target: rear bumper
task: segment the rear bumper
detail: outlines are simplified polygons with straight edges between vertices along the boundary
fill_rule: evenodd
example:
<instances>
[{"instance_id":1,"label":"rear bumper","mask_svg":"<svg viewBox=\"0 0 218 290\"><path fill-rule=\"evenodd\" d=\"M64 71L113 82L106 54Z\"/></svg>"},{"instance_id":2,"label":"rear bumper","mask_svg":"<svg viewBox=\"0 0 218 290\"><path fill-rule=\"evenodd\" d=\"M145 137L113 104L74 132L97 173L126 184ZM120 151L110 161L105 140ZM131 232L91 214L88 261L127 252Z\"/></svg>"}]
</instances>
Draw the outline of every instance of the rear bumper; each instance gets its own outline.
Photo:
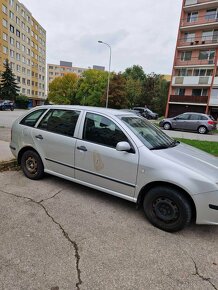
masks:
<instances>
[{"instance_id":1,"label":"rear bumper","mask_svg":"<svg viewBox=\"0 0 218 290\"><path fill-rule=\"evenodd\" d=\"M194 196L193 197L196 207L196 212L197 214L196 219L196 223L199 224L203 224L218 225L218 190L216 191L210 192L208 193L198 194Z\"/></svg>"}]
</instances>

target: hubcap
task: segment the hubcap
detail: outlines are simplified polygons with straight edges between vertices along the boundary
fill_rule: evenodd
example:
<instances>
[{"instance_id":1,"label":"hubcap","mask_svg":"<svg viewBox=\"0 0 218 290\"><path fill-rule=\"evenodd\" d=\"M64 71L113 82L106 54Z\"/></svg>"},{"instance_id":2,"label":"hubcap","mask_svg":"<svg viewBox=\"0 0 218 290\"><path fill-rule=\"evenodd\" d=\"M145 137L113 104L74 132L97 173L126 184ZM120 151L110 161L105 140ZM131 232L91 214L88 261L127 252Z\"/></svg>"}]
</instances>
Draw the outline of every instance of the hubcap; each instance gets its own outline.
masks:
<instances>
[{"instance_id":1,"label":"hubcap","mask_svg":"<svg viewBox=\"0 0 218 290\"><path fill-rule=\"evenodd\" d=\"M28 157L26 160L26 167L29 172L29 173L34 174L37 172L37 160L36 162L35 158L31 157Z\"/></svg>"},{"instance_id":2,"label":"hubcap","mask_svg":"<svg viewBox=\"0 0 218 290\"><path fill-rule=\"evenodd\" d=\"M207 131L206 130L204 127L200 127L199 130L200 133L203 134Z\"/></svg>"},{"instance_id":3,"label":"hubcap","mask_svg":"<svg viewBox=\"0 0 218 290\"><path fill-rule=\"evenodd\" d=\"M157 217L161 220L165 222L171 222L177 220L179 216L179 209L175 202L168 198L162 197L160 197L155 200L152 205L153 207L153 211Z\"/></svg>"},{"instance_id":4,"label":"hubcap","mask_svg":"<svg viewBox=\"0 0 218 290\"><path fill-rule=\"evenodd\" d=\"M164 129L169 130L170 129L170 125L169 124L165 124L164 127Z\"/></svg>"}]
</instances>

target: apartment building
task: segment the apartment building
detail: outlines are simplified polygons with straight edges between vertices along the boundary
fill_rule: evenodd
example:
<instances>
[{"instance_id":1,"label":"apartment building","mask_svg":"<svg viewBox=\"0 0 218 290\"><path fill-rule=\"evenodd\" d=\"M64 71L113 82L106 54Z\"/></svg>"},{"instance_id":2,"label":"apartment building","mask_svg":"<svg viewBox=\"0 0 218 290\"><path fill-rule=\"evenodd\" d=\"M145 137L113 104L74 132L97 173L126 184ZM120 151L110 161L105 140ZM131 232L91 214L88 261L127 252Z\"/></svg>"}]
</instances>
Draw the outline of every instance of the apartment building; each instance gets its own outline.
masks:
<instances>
[{"instance_id":1,"label":"apartment building","mask_svg":"<svg viewBox=\"0 0 218 290\"><path fill-rule=\"evenodd\" d=\"M218 119L218 0L182 0L182 8L179 28L172 73L171 83L169 93L166 111L166 116L174 116L187 111L196 112L207 113L212 115Z\"/></svg>"},{"instance_id":2,"label":"apartment building","mask_svg":"<svg viewBox=\"0 0 218 290\"><path fill-rule=\"evenodd\" d=\"M0 51L0 68L2 72L4 60L8 59L14 74L17 78L18 83L20 87L20 93L26 95L30 100L29 105L30 107L42 104L46 97L45 98L46 51L46 32L43 28L32 15L30 11L20 2L16 0L1 0L1 12L0 17L1 22Z\"/></svg>"},{"instance_id":3,"label":"apartment building","mask_svg":"<svg viewBox=\"0 0 218 290\"><path fill-rule=\"evenodd\" d=\"M47 88L49 91L49 84L57 77L61 77L69 73L74 73L78 76L80 77L84 71L91 68L84 68L72 66L72 62L62 61L60 61L60 65L54 64L47 64ZM98 70L104 71L105 69L105 67L96 65L93 65L93 69Z\"/></svg>"}]
</instances>

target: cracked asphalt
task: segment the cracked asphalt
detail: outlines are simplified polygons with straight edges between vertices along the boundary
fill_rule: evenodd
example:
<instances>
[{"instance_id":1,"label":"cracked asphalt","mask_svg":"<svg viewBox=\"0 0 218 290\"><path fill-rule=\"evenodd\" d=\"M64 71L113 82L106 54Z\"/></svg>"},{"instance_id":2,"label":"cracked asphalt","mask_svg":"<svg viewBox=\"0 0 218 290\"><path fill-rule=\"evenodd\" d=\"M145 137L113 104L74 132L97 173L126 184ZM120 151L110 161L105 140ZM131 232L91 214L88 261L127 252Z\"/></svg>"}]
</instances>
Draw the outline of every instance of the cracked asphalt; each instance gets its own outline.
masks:
<instances>
[{"instance_id":1,"label":"cracked asphalt","mask_svg":"<svg viewBox=\"0 0 218 290\"><path fill-rule=\"evenodd\" d=\"M142 209L136 210L135 205L127 201L48 175L41 181L32 181L23 176L22 171L0 172L0 290L21 290L44 289L53 290L84 289L147 289L197 289L218 289L218 227L212 226L200 226L192 225L179 233L171 234L158 230L148 223L144 216Z\"/></svg>"}]
</instances>

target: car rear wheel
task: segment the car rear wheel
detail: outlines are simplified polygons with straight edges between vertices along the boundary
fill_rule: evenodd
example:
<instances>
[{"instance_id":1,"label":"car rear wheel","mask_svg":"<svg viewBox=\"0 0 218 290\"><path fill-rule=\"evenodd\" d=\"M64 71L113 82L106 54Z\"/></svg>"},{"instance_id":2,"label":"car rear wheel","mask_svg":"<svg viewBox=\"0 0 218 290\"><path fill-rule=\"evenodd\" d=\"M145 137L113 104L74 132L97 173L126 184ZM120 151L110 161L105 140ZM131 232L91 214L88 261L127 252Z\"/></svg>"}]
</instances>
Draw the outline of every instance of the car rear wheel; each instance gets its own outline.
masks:
<instances>
[{"instance_id":1,"label":"car rear wheel","mask_svg":"<svg viewBox=\"0 0 218 290\"><path fill-rule=\"evenodd\" d=\"M145 214L148 220L156 227L162 230L169 232L175 232L180 230L190 223L192 215L191 207L190 203L183 193L176 189L166 186L164 187L156 187L149 190L144 199L143 205Z\"/></svg>"},{"instance_id":2,"label":"car rear wheel","mask_svg":"<svg viewBox=\"0 0 218 290\"><path fill-rule=\"evenodd\" d=\"M35 180L42 178L44 174L44 167L42 161L40 157L35 151L31 150L28 150L24 152L21 158L21 167L25 175L29 178Z\"/></svg>"},{"instance_id":3,"label":"car rear wheel","mask_svg":"<svg viewBox=\"0 0 218 290\"><path fill-rule=\"evenodd\" d=\"M163 128L166 130L170 130L171 128L171 127L170 123L166 122L168 123L164 123Z\"/></svg>"},{"instance_id":4,"label":"car rear wheel","mask_svg":"<svg viewBox=\"0 0 218 290\"><path fill-rule=\"evenodd\" d=\"M201 134L206 134L207 132L207 128L204 126L200 126L198 129L198 133Z\"/></svg>"}]
</instances>

